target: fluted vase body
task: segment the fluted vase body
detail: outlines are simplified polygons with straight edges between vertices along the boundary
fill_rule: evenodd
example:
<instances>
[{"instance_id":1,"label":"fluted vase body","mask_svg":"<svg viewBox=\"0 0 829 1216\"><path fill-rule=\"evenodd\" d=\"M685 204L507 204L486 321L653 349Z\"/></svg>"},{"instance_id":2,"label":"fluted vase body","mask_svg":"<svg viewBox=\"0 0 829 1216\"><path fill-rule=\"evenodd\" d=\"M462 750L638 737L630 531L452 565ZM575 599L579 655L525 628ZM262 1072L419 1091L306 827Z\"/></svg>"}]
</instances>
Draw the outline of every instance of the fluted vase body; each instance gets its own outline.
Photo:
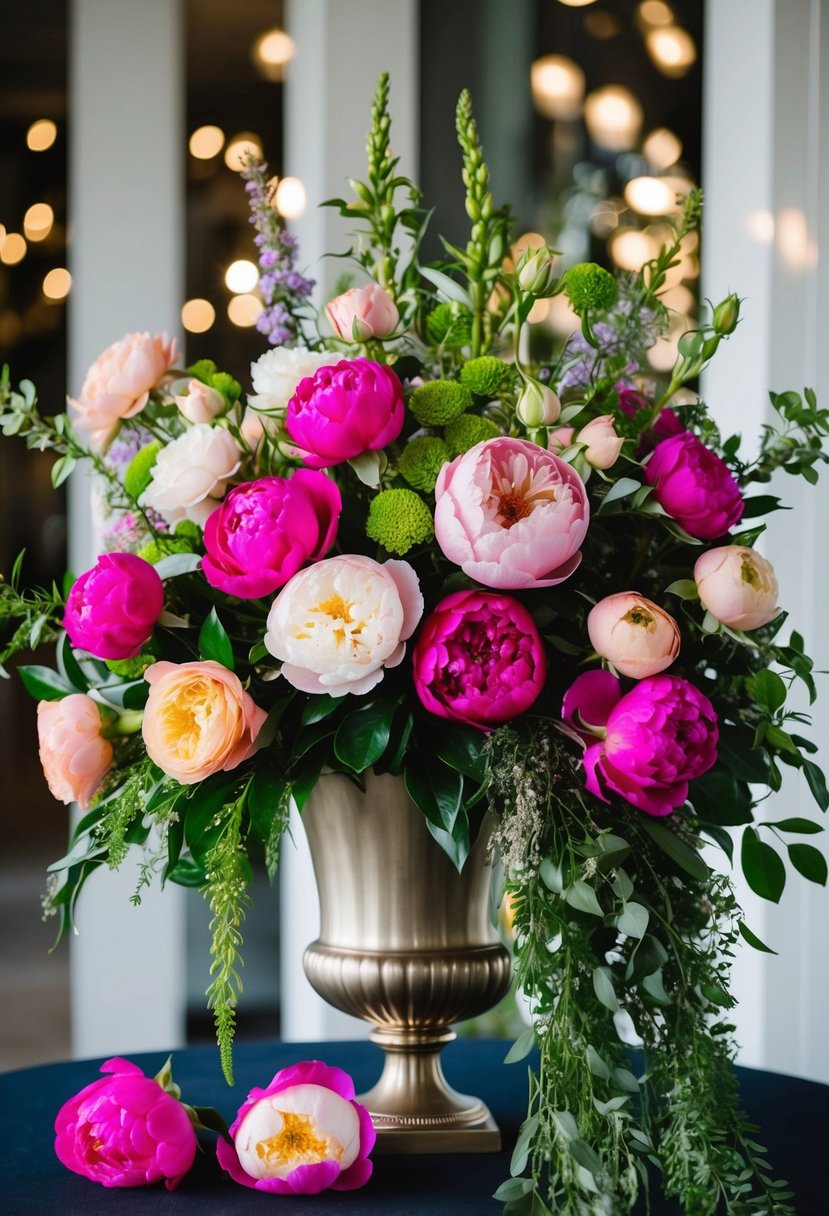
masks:
<instances>
[{"instance_id":1,"label":"fluted vase body","mask_svg":"<svg viewBox=\"0 0 829 1216\"><path fill-rule=\"evenodd\" d=\"M454 1092L444 1080L439 1057L441 1048L455 1037L451 1024L478 1015L497 1003L509 987L510 961L490 917L491 872L487 859L488 830L485 824L460 875L433 839L400 778L365 774L365 792L341 773L322 776L302 812L319 889L321 925L319 938L306 949L304 963L310 983L327 1002L372 1024L371 1038L386 1051L385 1067L378 1084L360 1098L368 1108L378 1129L378 1145L389 1152L482 1151L499 1148L500 1137L487 1109L479 1099Z\"/></svg>"}]
</instances>

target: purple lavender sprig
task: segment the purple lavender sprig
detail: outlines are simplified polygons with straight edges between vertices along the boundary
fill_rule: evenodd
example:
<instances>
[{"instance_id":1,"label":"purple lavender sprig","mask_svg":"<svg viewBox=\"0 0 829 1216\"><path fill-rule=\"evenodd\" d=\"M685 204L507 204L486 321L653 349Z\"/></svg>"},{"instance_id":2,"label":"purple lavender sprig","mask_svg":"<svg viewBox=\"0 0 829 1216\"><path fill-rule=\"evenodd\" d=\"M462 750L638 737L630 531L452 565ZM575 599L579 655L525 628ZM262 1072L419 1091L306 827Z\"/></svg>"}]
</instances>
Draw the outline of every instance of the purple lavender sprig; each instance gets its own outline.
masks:
<instances>
[{"instance_id":1,"label":"purple lavender sprig","mask_svg":"<svg viewBox=\"0 0 829 1216\"><path fill-rule=\"evenodd\" d=\"M311 294L314 284L295 269L297 240L287 229L273 204L274 187L267 180L267 162L250 156L241 171L251 210L250 222L255 225L260 275L258 284L265 305L257 320L257 329L266 336L270 345L293 345L302 335L298 311Z\"/></svg>"}]
</instances>

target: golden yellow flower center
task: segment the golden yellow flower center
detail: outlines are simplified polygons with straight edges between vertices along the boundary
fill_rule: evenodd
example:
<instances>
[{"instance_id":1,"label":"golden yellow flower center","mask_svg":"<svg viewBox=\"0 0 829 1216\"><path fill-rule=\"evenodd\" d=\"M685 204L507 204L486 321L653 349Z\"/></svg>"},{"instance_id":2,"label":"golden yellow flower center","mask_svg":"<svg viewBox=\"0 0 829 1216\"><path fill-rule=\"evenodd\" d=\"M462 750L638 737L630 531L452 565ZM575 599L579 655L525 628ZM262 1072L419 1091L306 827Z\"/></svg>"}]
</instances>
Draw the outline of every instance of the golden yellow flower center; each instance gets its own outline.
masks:
<instances>
[{"instance_id":1,"label":"golden yellow flower center","mask_svg":"<svg viewBox=\"0 0 829 1216\"><path fill-rule=\"evenodd\" d=\"M203 680L195 680L178 691L176 697L165 702L162 710L164 735L173 745L177 754L183 756L192 756L198 751L202 734L212 714L214 708L209 689Z\"/></svg>"},{"instance_id":2,"label":"golden yellow flower center","mask_svg":"<svg viewBox=\"0 0 829 1216\"><path fill-rule=\"evenodd\" d=\"M641 627L652 633L656 631L656 621L652 613L640 605L636 605L626 613L622 619L631 625Z\"/></svg>"},{"instance_id":3,"label":"golden yellow flower center","mask_svg":"<svg viewBox=\"0 0 829 1216\"><path fill-rule=\"evenodd\" d=\"M315 1164L328 1159L341 1159L344 1147L336 1141L319 1136L315 1127L307 1116L285 1111L277 1111L284 1123L280 1132L256 1144L256 1152L258 1157L272 1167Z\"/></svg>"},{"instance_id":4,"label":"golden yellow flower center","mask_svg":"<svg viewBox=\"0 0 829 1216\"><path fill-rule=\"evenodd\" d=\"M508 529L531 514L540 505L557 501L554 486L548 483L545 471L541 470L534 473L528 469L524 476L514 477L511 470L496 474L493 480L492 492L485 506L494 511L502 527Z\"/></svg>"},{"instance_id":5,"label":"golden yellow flower center","mask_svg":"<svg viewBox=\"0 0 829 1216\"><path fill-rule=\"evenodd\" d=\"M341 622L341 626L332 632L337 646L342 646L348 636L352 644L352 648L356 650L359 644L358 639L365 626L365 621L355 622L351 612L352 606L340 594L336 593L309 609L309 614L324 615L334 622ZM305 622L304 629L295 635L297 640L305 640L311 636L316 622L312 619Z\"/></svg>"}]
</instances>

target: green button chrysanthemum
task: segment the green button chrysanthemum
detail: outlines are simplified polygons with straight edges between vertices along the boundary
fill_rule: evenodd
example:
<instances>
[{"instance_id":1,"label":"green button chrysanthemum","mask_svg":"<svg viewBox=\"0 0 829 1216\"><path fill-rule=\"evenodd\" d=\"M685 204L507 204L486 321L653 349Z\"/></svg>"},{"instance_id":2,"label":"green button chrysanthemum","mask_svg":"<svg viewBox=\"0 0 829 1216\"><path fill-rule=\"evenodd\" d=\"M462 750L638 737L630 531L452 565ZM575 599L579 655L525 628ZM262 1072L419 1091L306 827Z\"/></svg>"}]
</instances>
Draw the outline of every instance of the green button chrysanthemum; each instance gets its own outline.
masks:
<instances>
[{"instance_id":1,"label":"green button chrysanthemum","mask_svg":"<svg viewBox=\"0 0 829 1216\"><path fill-rule=\"evenodd\" d=\"M431 511L422 498L412 490L402 489L383 490L372 500L366 525L366 534L390 552L402 556L414 546L424 543L433 536L433 520Z\"/></svg>"},{"instance_id":2,"label":"green button chrysanthemum","mask_svg":"<svg viewBox=\"0 0 829 1216\"><path fill-rule=\"evenodd\" d=\"M431 436L423 436L412 439L406 446L398 463L398 470L402 476L414 489L429 493L433 490L442 465L450 459L450 450L442 439Z\"/></svg>"},{"instance_id":3,"label":"green button chrysanthemum","mask_svg":"<svg viewBox=\"0 0 829 1216\"><path fill-rule=\"evenodd\" d=\"M497 395L509 373L507 365L501 360L494 356L481 356L466 363L461 370L460 377L461 383L477 396L492 397Z\"/></svg>"},{"instance_id":4,"label":"green button chrysanthemum","mask_svg":"<svg viewBox=\"0 0 829 1216\"><path fill-rule=\"evenodd\" d=\"M452 457L463 454L482 441L494 438L501 434L500 428L493 420L473 414L464 413L447 425L444 432L444 438Z\"/></svg>"},{"instance_id":5,"label":"green button chrysanthemum","mask_svg":"<svg viewBox=\"0 0 829 1216\"><path fill-rule=\"evenodd\" d=\"M417 420L424 426L443 426L450 422L471 406L473 398L469 389L455 381L438 380L429 382L417 388L409 401L409 407Z\"/></svg>"},{"instance_id":6,"label":"green button chrysanthemum","mask_svg":"<svg viewBox=\"0 0 829 1216\"><path fill-rule=\"evenodd\" d=\"M564 289L575 312L582 316L586 311L598 312L605 311L614 304L617 294L617 284L612 274L595 263L584 262L574 266L567 271L563 279Z\"/></svg>"}]
</instances>

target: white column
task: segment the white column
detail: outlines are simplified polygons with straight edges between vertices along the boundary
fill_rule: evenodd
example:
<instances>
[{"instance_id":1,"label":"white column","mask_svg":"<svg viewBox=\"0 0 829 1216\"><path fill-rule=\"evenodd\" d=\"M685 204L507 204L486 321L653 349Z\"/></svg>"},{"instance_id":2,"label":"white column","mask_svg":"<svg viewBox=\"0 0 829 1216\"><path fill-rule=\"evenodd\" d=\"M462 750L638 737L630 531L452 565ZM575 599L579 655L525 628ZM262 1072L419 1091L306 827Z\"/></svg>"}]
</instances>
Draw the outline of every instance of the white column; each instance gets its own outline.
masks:
<instances>
[{"instance_id":1,"label":"white column","mask_svg":"<svg viewBox=\"0 0 829 1216\"><path fill-rule=\"evenodd\" d=\"M183 36L180 0L146 0L133 4L99 0L73 0L71 19L70 98L70 263L74 286L70 298L70 387L76 392L90 363L107 346L131 330L178 332L183 286L184 248L183 195L185 137L183 123ZM184 892L174 887L160 893L157 884L143 894L139 909L129 902L138 877L132 854L119 873L97 869L80 897L71 960L71 998L74 1054L91 1055L171 1048L184 1041ZM78 476L70 494L70 566L80 573L95 560L88 482Z\"/></svg>"},{"instance_id":2,"label":"white column","mask_svg":"<svg viewBox=\"0 0 829 1216\"><path fill-rule=\"evenodd\" d=\"M814 387L824 407L829 399L829 376L823 350L829 330L829 269L818 261L818 247L829 248L829 4L822 0L710 0L706 5L703 296L716 300L735 289L744 299L739 331L720 351L704 379L703 393L725 433L742 432L752 453L762 423L773 419L766 392ZM741 947L735 968L735 991L741 1001L736 1020L745 1063L829 1081L829 1050L824 1027L829 990L829 960L825 945L825 927L829 921L829 893L804 881L788 865L789 879L780 907L773 907L737 884L749 926L780 954L776 958ZM818 669L829 666L825 611L829 587L826 534L829 526L829 477L825 471L817 489L783 475L769 488L795 509L772 517L764 548L780 575L782 605L791 613L786 626L802 633ZM770 820L816 812L802 777L787 769L784 790L765 804L757 817ZM829 762L829 691L822 680L823 703L814 708L810 734L821 747L823 767ZM789 837L824 847L820 837Z\"/></svg>"},{"instance_id":3,"label":"white column","mask_svg":"<svg viewBox=\"0 0 829 1216\"><path fill-rule=\"evenodd\" d=\"M370 122L371 101L379 74L386 69L391 75L392 148L400 158L400 171L416 179L418 95L417 3L408 0L288 0L287 26L298 47L287 82L286 174L301 178L307 190L307 212L293 227L300 241L299 264L317 280L315 302L319 305L329 298L338 276L353 268L341 259L320 260L325 252L342 252L350 246L348 226L333 209L317 206L330 197L349 197L348 177L365 177L365 138ZM281 995L282 1035L288 1041L366 1036L365 1024L334 1010L315 995L303 974L302 953L319 932L319 908L310 857L301 823L296 816L292 831L296 848L286 837L282 858L281 940L282 962Z\"/></svg>"}]
</instances>

